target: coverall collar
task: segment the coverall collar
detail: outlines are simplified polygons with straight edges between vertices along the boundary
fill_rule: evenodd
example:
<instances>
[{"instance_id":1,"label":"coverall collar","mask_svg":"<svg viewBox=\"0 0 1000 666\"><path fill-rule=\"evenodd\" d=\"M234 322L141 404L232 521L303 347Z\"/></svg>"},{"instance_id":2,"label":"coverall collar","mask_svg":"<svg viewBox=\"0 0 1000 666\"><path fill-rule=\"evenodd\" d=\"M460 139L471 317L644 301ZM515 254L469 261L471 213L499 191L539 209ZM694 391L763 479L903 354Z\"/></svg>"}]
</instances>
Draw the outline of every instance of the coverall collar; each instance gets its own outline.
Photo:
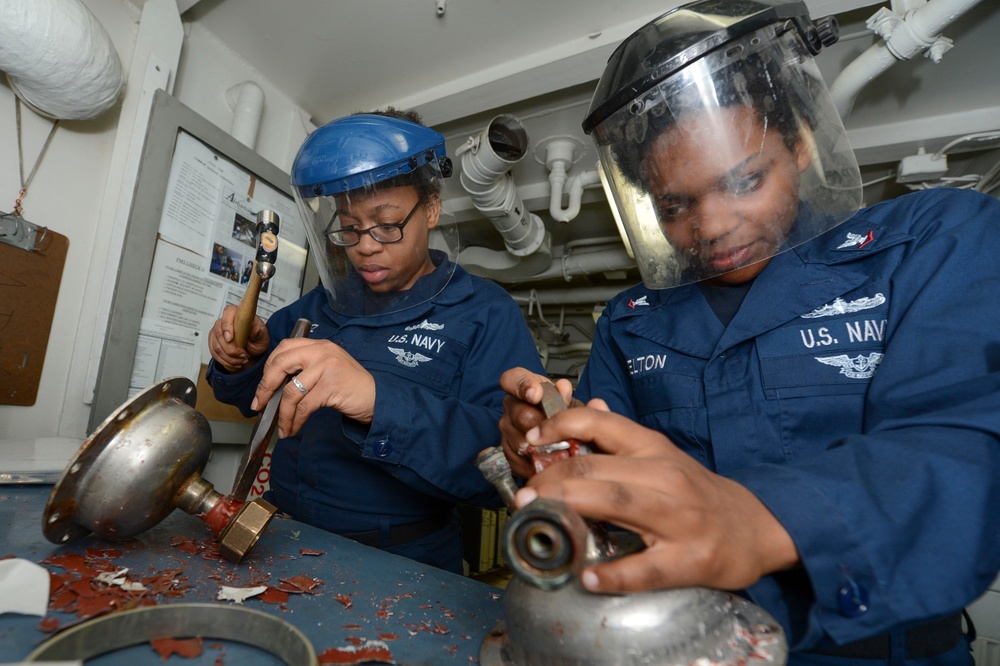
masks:
<instances>
[{"instance_id":1,"label":"coverall collar","mask_svg":"<svg viewBox=\"0 0 1000 666\"><path fill-rule=\"evenodd\" d=\"M774 256L757 278L729 326L724 329L695 284L660 291L635 289L632 293L645 295L644 307L629 307L629 301L623 299L611 314L612 319L632 319L625 325L628 331L683 353L702 358L709 358L808 313L861 286L870 277L851 266L855 259L886 250L913 237L882 227L863 227L864 222L851 220L810 242ZM653 310L665 309L661 317L648 316Z\"/></svg>"}]
</instances>

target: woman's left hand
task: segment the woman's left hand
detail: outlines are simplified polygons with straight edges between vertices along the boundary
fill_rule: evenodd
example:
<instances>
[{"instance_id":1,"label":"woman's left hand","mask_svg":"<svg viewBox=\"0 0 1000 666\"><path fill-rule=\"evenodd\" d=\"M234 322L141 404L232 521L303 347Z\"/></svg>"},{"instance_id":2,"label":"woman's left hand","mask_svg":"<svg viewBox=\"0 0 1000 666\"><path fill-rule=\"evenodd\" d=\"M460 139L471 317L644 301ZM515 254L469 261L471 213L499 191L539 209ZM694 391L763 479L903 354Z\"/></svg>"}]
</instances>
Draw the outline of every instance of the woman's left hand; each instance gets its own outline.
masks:
<instances>
[{"instance_id":1,"label":"woman's left hand","mask_svg":"<svg viewBox=\"0 0 1000 666\"><path fill-rule=\"evenodd\" d=\"M298 374L285 385L279 409L277 426L280 438L296 435L310 415L322 407L330 407L350 418L363 423L371 423L374 411L376 389L374 377L341 347L328 340L314 340L306 338L290 338L281 341L268 358L251 407L255 410L261 409L289 375Z\"/></svg>"}]
</instances>

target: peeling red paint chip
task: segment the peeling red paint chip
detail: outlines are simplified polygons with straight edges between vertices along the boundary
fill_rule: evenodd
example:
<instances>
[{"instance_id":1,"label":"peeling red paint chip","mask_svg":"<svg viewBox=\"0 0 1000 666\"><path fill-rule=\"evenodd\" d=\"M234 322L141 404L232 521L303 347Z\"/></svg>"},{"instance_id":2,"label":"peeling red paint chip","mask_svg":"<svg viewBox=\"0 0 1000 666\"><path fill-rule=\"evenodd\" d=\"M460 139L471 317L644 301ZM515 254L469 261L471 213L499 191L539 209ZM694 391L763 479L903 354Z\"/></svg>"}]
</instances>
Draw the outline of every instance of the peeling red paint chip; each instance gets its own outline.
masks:
<instances>
[{"instance_id":1,"label":"peeling red paint chip","mask_svg":"<svg viewBox=\"0 0 1000 666\"><path fill-rule=\"evenodd\" d=\"M119 557L122 553L122 549L111 547L92 547L85 549L86 557L89 558L107 558L111 559Z\"/></svg>"},{"instance_id":2,"label":"peeling red paint chip","mask_svg":"<svg viewBox=\"0 0 1000 666\"><path fill-rule=\"evenodd\" d=\"M42 619L39 625L39 630L40 630L46 633L51 633L56 631L60 626L60 620L57 618L49 616Z\"/></svg>"},{"instance_id":3,"label":"peeling red paint chip","mask_svg":"<svg viewBox=\"0 0 1000 666\"><path fill-rule=\"evenodd\" d=\"M287 603L289 596L288 592L271 586L267 586L267 590L259 596L260 600L266 603L277 604L282 604Z\"/></svg>"},{"instance_id":4,"label":"peeling red paint chip","mask_svg":"<svg viewBox=\"0 0 1000 666\"><path fill-rule=\"evenodd\" d=\"M41 562L44 564L50 564L81 575L82 576L93 577L103 570L95 568L86 560L85 556L75 553L52 554Z\"/></svg>"},{"instance_id":5,"label":"peeling red paint chip","mask_svg":"<svg viewBox=\"0 0 1000 666\"><path fill-rule=\"evenodd\" d=\"M200 548L198 543L194 539L181 536L176 536L171 539L171 547L172 547L178 550L192 554L197 554Z\"/></svg>"},{"instance_id":6,"label":"peeling red paint chip","mask_svg":"<svg viewBox=\"0 0 1000 666\"><path fill-rule=\"evenodd\" d=\"M358 665L368 663L397 664L387 646L383 641L365 641L362 645L328 649L318 656L318 664Z\"/></svg>"},{"instance_id":7,"label":"peeling red paint chip","mask_svg":"<svg viewBox=\"0 0 1000 666\"><path fill-rule=\"evenodd\" d=\"M301 575L290 578L283 578L278 580L282 584L279 588L287 592L298 593L314 593L313 589L318 586L324 584L322 580L314 579L304 575Z\"/></svg>"},{"instance_id":8,"label":"peeling red paint chip","mask_svg":"<svg viewBox=\"0 0 1000 666\"><path fill-rule=\"evenodd\" d=\"M124 577L128 570L117 567L112 559L122 554L119 548L86 548L86 556L75 553L52 554L41 563L66 569L66 573L58 574L50 571L50 587L49 610L76 614L82 620L126 609L155 605L157 596L182 596L184 588L182 582L187 579L179 575L182 569L172 569L153 576L143 578L140 583L136 581L126 581Z\"/></svg>"},{"instance_id":9,"label":"peeling red paint chip","mask_svg":"<svg viewBox=\"0 0 1000 666\"><path fill-rule=\"evenodd\" d=\"M143 578L142 582L153 595L163 595L169 597L182 597L188 586L183 585L189 579L182 575L182 569L164 570L153 576Z\"/></svg>"},{"instance_id":10,"label":"peeling red paint chip","mask_svg":"<svg viewBox=\"0 0 1000 666\"><path fill-rule=\"evenodd\" d=\"M203 559L222 561L223 559L219 551L220 544L213 539L199 540L183 536L174 536L171 540L171 546L176 549L191 554L201 555Z\"/></svg>"},{"instance_id":11,"label":"peeling red paint chip","mask_svg":"<svg viewBox=\"0 0 1000 666\"><path fill-rule=\"evenodd\" d=\"M160 656L161 660L166 661L174 654L184 658L192 659L200 656L203 651L203 639L200 637L180 639L169 638L155 639L150 641L151 646Z\"/></svg>"},{"instance_id":12,"label":"peeling red paint chip","mask_svg":"<svg viewBox=\"0 0 1000 666\"><path fill-rule=\"evenodd\" d=\"M450 633L450 630L439 622L433 622L429 620L422 620L419 624L415 623L406 623L404 626L408 627L408 632L411 637L421 632L426 632L439 635L444 635Z\"/></svg>"},{"instance_id":13,"label":"peeling red paint chip","mask_svg":"<svg viewBox=\"0 0 1000 666\"><path fill-rule=\"evenodd\" d=\"M300 554L303 556L320 556L325 554L325 551L316 550L303 548L300 548Z\"/></svg>"}]
</instances>

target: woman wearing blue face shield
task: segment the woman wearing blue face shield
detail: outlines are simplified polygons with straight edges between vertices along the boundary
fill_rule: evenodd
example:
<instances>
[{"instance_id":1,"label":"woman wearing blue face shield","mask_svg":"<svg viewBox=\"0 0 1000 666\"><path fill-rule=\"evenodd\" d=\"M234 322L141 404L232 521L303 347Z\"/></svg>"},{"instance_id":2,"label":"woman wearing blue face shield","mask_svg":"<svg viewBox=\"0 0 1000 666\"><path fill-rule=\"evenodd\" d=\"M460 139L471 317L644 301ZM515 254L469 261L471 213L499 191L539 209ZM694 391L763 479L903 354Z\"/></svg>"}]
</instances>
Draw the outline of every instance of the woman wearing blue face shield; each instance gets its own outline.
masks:
<instances>
[{"instance_id":1,"label":"woman wearing blue face shield","mask_svg":"<svg viewBox=\"0 0 1000 666\"><path fill-rule=\"evenodd\" d=\"M972 663L960 611L986 589L1000 568L1000 500L1000 309L993 306L1000 281L1000 204L990 196L948 189L921 192L860 210L860 178L845 133L811 57L821 42L801 3L757 2L725 3L709 0L680 7L636 32L612 56L583 127L593 134L644 281L609 302L598 324L593 350L575 397L589 406L541 420L539 378L520 368L505 373L504 449L516 473L531 479L517 497L520 506L539 496L561 499L587 517L611 522L640 534L646 550L584 571L581 582L593 592L622 592L699 585L742 592L778 619L789 637L792 664ZM519 452L521 443L544 444L568 438L592 441L601 452L555 464L537 475Z\"/></svg>"},{"instance_id":2,"label":"woman wearing blue face shield","mask_svg":"<svg viewBox=\"0 0 1000 666\"><path fill-rule=\"evenodd\" d=\"M420 124L416 114L392 111L348 116L321 127L307 138L294 163L292 181L322 284L293 304L273 314L266 324L256 319L244 352L232 343L235 308L228 308L211 332L208 343L214 360L207 377L218 399L238 406L248 415L263 406L288 375L299 373L284 388L278 419L279 439L272 454L269 500L296 519L428 564L461 573L462 541L454 509L457 503L499 506L499 499L473 463L480 449L497 442L503 393L496 381L511 359L540 370L540 360L519 308L501 287L468 274L453 261L458 251L457 226L443 213L440 180L451 173L442 135ZM313 323L308 338L288 338L299 317Z\"/></svg>"}]
</instances>

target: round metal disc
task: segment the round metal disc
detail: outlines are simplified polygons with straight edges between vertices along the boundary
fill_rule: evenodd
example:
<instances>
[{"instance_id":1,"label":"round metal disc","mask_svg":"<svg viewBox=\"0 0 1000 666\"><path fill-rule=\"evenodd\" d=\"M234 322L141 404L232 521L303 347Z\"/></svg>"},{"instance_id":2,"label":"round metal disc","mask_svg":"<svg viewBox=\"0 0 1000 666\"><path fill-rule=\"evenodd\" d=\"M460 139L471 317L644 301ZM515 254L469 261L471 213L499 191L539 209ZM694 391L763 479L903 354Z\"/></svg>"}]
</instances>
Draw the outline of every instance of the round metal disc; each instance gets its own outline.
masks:
<instances>
[{"instance_id":1,"label":"round metal disc","mask_svg":"<svg viewBox=\"0 0 1000 666\"><path fill-rule=\"evenodd\" d=\"M96 531L109 538L133 536L136 529L152 526L173 510L171 488L165 488L162 477L175 473L190 476L190 471L203 469L210 451L211 432L206 419L193 409L196 399L196 386L186 377L174 377L152 386L125 403L105 420L77 452L52 490L43 515L43 532L48 540L58 544L70 543ZM120 513L88 525L88 507L110 502L108 495L123 507L114 507ZM180 462L166 469L159 469L163 456ZM106 480L101 477L115 471L119 476ZM130 493L130 485L137 485L139 492ZM114 494L126 496L126 501L118 501ZM115 520L120 520L122 525L114 525ZM145 521L136 527L135 521ZM143 501L152 506L142 506Z\"/></svg>"}]
</instances>

